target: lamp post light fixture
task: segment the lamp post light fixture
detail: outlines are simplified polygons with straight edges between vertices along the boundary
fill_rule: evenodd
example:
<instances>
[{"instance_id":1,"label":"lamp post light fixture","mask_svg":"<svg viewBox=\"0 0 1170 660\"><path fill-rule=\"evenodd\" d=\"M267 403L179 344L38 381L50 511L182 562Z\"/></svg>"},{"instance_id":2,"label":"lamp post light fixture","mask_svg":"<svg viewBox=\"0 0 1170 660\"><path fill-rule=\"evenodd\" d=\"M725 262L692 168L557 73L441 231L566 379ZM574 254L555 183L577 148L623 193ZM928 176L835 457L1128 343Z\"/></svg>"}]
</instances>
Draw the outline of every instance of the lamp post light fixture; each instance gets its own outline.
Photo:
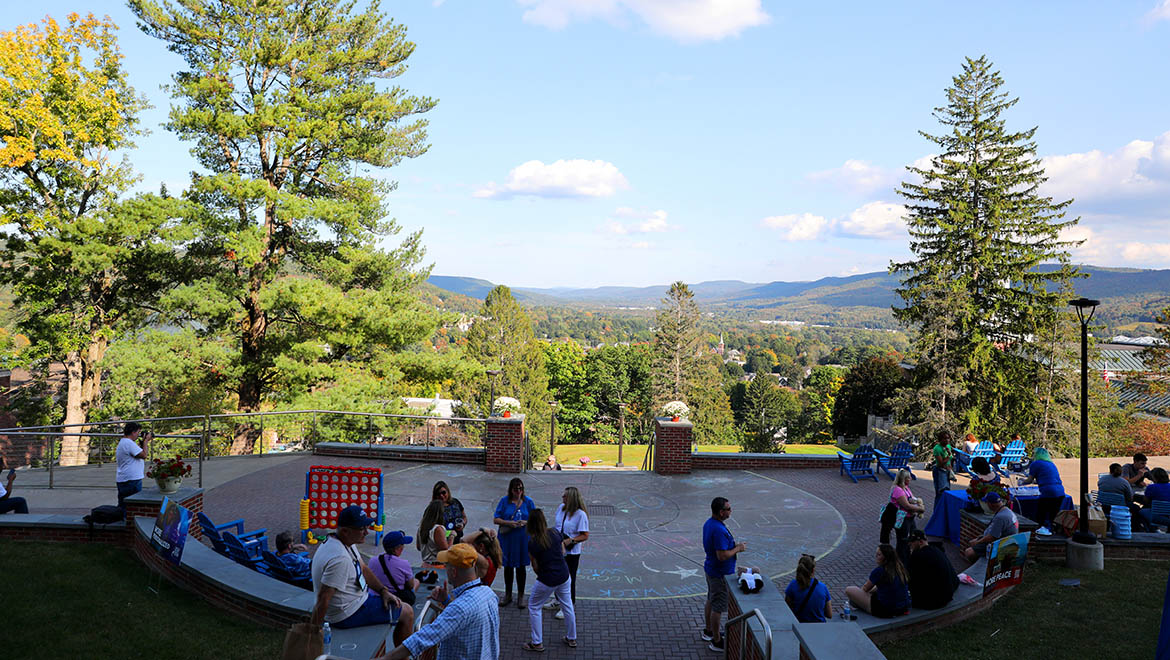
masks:
<instances>
[{"instance_id":1,"label":"lamp post light fixture","mask_svg":"<svg viewBox=\"0 0 1170 660\"><path fill-rule=\"evenodd\" d=\"M625 428L625 415L626 403L622 402L618 402L619 412L619 449L617 462L614 467L625 467L623 461L624 434Z\"/></svg>"},{"instance_id":2,"label":"lamp post light fixture","mask_svg":"<svg viewBox=\"0 0 1170 660\"><path fill-rule=\"evenodd\" d=\"M1097 542L1096 535L1089 531L1089 516L1087 499L1088 481L1088 326L1100 301L1083 297L1068 301L1074 307L1081 325L1081 417L1080 440L1080 506L1079 527L1072 540L1080 544L1093 545Z\"/></svg>"},{"instance_id":3,"label":"lamp post light fixture","mask_svg":"<svg viewBox=\"0 0 1170 660\"><path fill-rule=\"evenodd\" d=\"M486 370L486 374L489 376L491 385L490 386L490 396L488 416L493 416L494 402L495 400L494 391L496 379L503 371L496 369L494 370Z\"/></svg>"},{"instance_id":4,"label":"lamp post light fixture","mask_svg":"<svg viewBox=\"0 0 1170 660\"><path fill-rule=\"evenodd\" d=\"M555 455L556 440L555 438L556 410L558 403L554 400L550 400L548 403L551 409L550 420L550 452L548 453Z\"/></svg>"}]
</instances>

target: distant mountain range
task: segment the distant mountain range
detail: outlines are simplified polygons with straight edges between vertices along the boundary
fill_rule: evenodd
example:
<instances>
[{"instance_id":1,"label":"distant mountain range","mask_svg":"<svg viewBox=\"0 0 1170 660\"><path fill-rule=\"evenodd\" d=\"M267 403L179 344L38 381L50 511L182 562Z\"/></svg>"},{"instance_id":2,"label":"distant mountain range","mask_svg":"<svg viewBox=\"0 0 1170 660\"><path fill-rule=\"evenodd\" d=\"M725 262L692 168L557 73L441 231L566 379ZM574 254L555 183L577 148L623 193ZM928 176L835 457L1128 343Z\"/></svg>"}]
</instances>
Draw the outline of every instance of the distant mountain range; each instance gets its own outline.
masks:
<instances>
[{"instance_id":1,"label":"distant mountain range","mask_svg":"<svg viewBox=\"0 0 1170 660\"><path fill-rule=\"evenodd\" d=\"M734 280L709 281L690 285L698 302L738 307L765 308L797 302L832 307L869 307L888 308L900 301L894 291L899 282L899 277L880 271L841 277L828 277L806 282L789 282L753 283ZM1170 270L1150 270L1107 268L1087 265L1079 268L1090 276L1074 283L1077 295L1104 300L1115 298L1170 298ZM539 305L578 303L624 306L658 305L670 285L664 284L659 286L637 287L610 286L591 288L543 288L513 287L513 294L522 302ZM482 300L496 284L482 279L435 275L427 280L436 287Z\"/></svg>"}]
</instances>

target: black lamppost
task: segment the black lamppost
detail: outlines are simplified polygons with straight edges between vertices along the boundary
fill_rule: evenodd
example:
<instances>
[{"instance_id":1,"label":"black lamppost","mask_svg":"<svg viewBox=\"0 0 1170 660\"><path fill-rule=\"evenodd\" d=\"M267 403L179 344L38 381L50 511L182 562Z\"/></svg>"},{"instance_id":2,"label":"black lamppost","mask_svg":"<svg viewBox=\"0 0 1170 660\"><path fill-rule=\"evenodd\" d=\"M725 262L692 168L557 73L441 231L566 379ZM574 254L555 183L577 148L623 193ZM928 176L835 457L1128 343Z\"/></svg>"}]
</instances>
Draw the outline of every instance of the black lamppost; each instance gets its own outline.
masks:
<instances>
[{"instance_id":1,"label":"black lamppost","mask_svg":"<svg viewBox=\"0 0 1170 660\"><path fill-rule=\"evenodd\" d=\"M556 442L555 435L556 413L557 401L550 399L549 404L551 411L550 420L550 454L555 455L555 450Z\"/></svg>"},{"instance_id":2,"label":"black lamppost","mask_svg":"<svg viewBox=\"0 0 1170 660\"><path fill-rule=\"evenodd\" d=\"M1080 510L1079 529L1073 536L1073 541L1093 546L1097 541L1095 534L1089 531L1089 510L1087 501L1088 479L1088 326L1100 301L1082 297L1068 302L1076 309L1077 316L1081 324L1081 414L1080 461Z\"/></svg>"},{"instance_id":3,"label":"black lamppost","mask_svg":"<svg viewBox=\"0 0 1170 660\"><path fill-rule=\"evenodd\" d=\"M496 369L498 370L487 370L486 373L489 377L491 382L490 389L490 399L488 409L488 417L492 416L493 412L495 397L494 392L496 377L500 375L503 371Z\"/></svg>"},{"instance_id":4,"label":"black lamppost","mask_svg":"<svg viewBox=\"0 0 1170 660\"><path fill-rule=\"evenodd\" d=\"M625 420L624 416L625 410L627 404L623 402L618 402L619 412L619 450L617 462L614 467L624 467L623 458Z\"/></svg>"}]
</instances>

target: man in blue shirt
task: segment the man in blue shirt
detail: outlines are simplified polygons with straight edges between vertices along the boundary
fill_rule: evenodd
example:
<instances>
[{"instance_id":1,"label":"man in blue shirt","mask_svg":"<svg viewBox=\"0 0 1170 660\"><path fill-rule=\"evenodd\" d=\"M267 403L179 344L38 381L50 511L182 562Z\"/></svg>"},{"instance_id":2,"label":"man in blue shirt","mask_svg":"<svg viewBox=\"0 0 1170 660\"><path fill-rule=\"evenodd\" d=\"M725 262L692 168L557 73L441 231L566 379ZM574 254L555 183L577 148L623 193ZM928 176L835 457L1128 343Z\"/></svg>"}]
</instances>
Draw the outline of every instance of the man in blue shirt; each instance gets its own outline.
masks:
<instances>
[{"instance_id":1,"label":"man in blue shirt","mask_svg":"<svg viewBox=\"0 0 1170 660\"><path fill-rule=\"evenodd\" d=\"M380 660L401 660L421 656L424 651L439 644L437 660L499 660L499 604L494 592L478 579L475 569L478 553L470 544L461 543L438 553L437 561L445 565L448 579L453 588L445 608L433 621L425 625ZM431 598L442 603L447 600L447 583L431 593Z\"/></svg>"},{"instance_id":2,"label":"man in blue shirt","mask_svg":"<svg viewBox=\"0 0 1170 660\"><path fill-rule=\"evenodd\" d=\"M746 549L745 543L736 544L732 535L724 523L731 516L731 507L727 498L717 497L711 501L712 517L705 522L703 529L703 545L706 557L704 564L708 590L705 612L706 627L702 634L702 638L709 643L709 648L714 651L724 652L724 641L721 632L721 619L728 606L728 592L724 576L734 574L736 565L736 555Z\"/></svg>"}]
</instances>

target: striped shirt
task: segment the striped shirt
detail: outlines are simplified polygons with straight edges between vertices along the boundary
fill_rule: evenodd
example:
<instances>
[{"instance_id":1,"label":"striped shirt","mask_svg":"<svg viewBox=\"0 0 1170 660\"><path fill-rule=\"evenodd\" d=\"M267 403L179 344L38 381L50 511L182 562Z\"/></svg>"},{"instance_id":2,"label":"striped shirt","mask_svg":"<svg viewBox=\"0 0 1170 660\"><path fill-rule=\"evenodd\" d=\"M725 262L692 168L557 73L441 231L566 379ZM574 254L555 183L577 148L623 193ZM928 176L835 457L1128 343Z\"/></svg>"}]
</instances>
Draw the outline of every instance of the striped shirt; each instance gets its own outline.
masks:
<instances>
[{"instance_id":1,"label":"striped shirt","mask_svg":"<svg viewBox=\"0 0 1170 660\"><path fill-rule=\"evenodd\" d=\"M439 643L438 660L498 660L500 656L499 647L499 607L497 598L492 590L476 579L453 589L451 601L435 620L426 625L402 642L414 656L418 656L428 649Z\"/></svg>"}]
</instances>

